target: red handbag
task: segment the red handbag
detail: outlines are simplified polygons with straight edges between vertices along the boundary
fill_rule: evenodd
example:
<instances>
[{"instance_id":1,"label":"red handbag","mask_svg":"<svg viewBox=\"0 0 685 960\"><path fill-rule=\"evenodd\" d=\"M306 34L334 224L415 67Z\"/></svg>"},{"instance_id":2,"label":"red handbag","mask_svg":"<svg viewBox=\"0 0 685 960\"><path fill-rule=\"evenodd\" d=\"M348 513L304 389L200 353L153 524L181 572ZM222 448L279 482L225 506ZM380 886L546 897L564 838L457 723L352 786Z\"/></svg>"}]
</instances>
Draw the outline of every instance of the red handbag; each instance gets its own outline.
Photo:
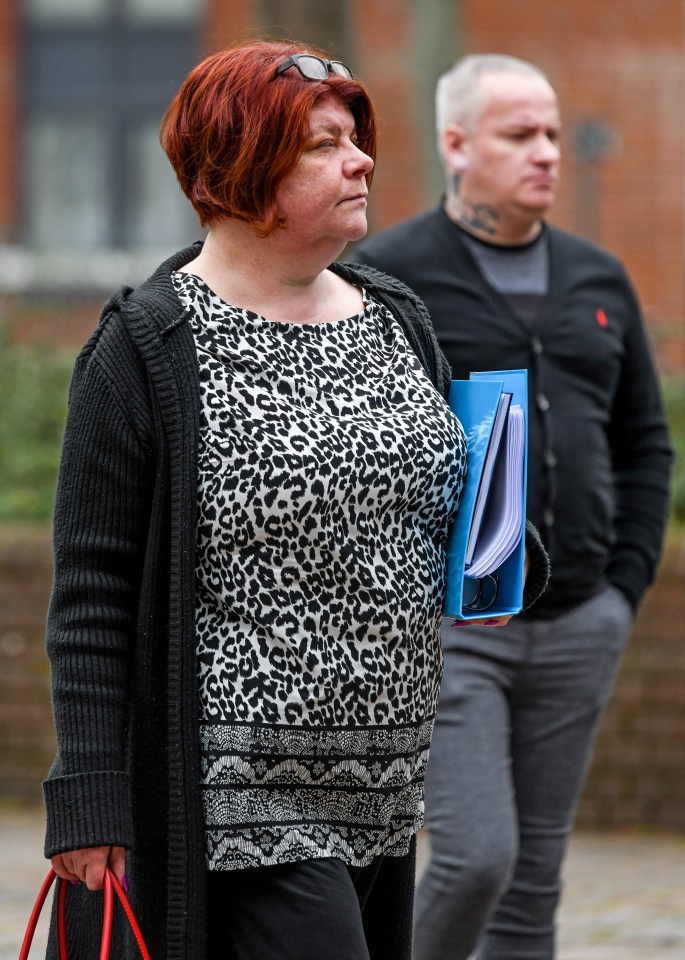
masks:
<instances>
[{"instance_id":1,"label":"red handbag","mask_svg":"<svg viewBox=\"0 0 685 960\"><path fill-rule=\"evenodd\" d=\"M100 951L100 960L108 960L110 951L115 893L123 908L144 960L150 960L150 956L131 906L121 885L108 866L104 878L104 913ZM27 960L38 920L50 889L57 876L51 869L42 886L32 911L19 956L19 960ZM65 915L65 907L68 884L59 878L57 898L57 922L59 953L60 960L67 960L67 939Z\"/></svg>"}]
</instances>

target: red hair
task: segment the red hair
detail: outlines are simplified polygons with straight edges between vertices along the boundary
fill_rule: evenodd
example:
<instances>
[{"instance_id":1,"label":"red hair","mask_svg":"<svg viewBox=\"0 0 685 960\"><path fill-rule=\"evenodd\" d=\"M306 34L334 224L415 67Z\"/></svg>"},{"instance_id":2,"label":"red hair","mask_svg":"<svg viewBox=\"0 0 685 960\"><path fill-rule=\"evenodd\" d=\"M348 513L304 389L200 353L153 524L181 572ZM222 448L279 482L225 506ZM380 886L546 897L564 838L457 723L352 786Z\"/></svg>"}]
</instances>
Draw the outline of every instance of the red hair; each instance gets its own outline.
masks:
<instances>
[{"instance_id":1,"label":"red hair","mask_svg":"<svg viewBox=\"0 0 685 960\"><path fill-rule=\"evenodd\" d=\"M332 74L324 82L304 79L295 66L275 78L276 66L295 53L326 55L306 44L260 40L241 43L209 56L191 71L165 113L160 132L161 143L173 167L181 187L198 214L202 225L230 216L255 225L262 236L285 224L276 211L276 192L281 179L292 170L302 154L309 134L309 117L312 107L322 96L332 93L353 113L359 148L375 160L376 142L375 114L368 94L360 82Z\"/></svg>"}]
</instances>

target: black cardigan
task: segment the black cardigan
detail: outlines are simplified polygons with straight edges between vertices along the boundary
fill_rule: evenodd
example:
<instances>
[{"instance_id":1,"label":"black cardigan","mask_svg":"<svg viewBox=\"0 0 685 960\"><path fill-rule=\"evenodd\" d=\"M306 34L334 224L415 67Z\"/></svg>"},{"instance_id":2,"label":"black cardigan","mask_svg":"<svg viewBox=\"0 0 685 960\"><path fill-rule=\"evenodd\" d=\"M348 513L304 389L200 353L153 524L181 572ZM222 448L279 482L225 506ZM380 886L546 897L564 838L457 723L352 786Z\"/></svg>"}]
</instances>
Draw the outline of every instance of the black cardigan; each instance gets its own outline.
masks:
<instances>
[{"instance_id":1,"label":"black cardigan","mask_svg":"<svg viewBox=\"0 0 685 960\"><path fill-rule=\"evenodd\" d=\"M541 531L551 556L552 574L549 589L528 616L550 617L590 597L607 580L624 593L634 609L654 576L667 518L671 451L665 414L637 299L619 261L596 245L545 224L550 257L549 291L532 329L519 319L503 297L485 281L459 227L438 207L382 232L357 248L350 259L387 271L409 285L423 299L455 378L466 379L471 371L522 367L529 371L529 411L528 516Z\"/></svg>"},{"instance_id":2,"label":"black cardigan","mask_svg":"<svg viewBox=\"0 0 685 960\"><path fill-rule=\"evenodd\" d=\"M53 673L53 699L59 753L44 785L47 814L46 856L83 847L113 844L129 848L127 872L132 884L132 898L154 960L204 960L204 840L199 778L198 696L195 660L195 543L199 401L198 365L190 326L169 274L196 257L200 249L195 245L170 258L137 292L124 287L104 306L99 326L78 357L71 389L54 518L55 578L48 619L47 646ZM407 858L386 858L364 921L373 959L410 957L414 850ZM397 318L432 382L445 396L450 375L421 302L404 286L367 268L333 264L331 269L383 302ZM80 887L69 891L70 960L92 953L102 899ZM136 950L117 923L113 956L130 956Z\"/></svg>"}]
</instances>

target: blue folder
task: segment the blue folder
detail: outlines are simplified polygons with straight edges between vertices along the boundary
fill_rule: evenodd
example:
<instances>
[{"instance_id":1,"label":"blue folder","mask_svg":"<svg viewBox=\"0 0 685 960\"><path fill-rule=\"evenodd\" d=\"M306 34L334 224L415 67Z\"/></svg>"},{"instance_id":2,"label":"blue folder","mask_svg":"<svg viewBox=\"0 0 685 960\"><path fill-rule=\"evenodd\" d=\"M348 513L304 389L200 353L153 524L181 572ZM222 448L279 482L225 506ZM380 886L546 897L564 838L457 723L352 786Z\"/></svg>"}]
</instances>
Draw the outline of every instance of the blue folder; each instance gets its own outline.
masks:
<instances>
[{"instance_id":1,"label":"blue folder","mask_svg":"<svg viewBox=\"0 0 685 960\"><path fill-rule=\"evenodd\" d=\"M517 614L522 608L524 575L527 460L527 432L528 414L526 370L472 372L468 381L452 380L449 399L450 406L460 420L467 438L468 458L468 471L456 519L450 530L447 547L446 592L443 612L445 616L466 620ZM512 403L521 406L524 414L524 437L523 481L521 490L523 525L522 535L516 548L497 570L497 596L493 605L484 610L464 610L465 581L465 552L489 441L500 397L503 392L512 394Z\"/></svg>"}]
</instances>

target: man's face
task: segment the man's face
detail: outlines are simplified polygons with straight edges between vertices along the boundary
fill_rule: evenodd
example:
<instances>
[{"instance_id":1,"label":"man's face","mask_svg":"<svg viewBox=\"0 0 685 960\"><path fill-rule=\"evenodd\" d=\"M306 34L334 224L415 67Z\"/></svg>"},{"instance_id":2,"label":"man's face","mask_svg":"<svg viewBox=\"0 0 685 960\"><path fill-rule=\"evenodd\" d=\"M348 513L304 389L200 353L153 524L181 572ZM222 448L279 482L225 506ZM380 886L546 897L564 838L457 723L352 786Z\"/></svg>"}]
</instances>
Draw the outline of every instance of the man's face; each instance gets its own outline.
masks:
<instances>
[{"instance_id":1,"label":"man's face","mask_svg":"<svg viewBox=\"0 0 685 960\"><path fill-rule=\"evenodd\" d=\"M489 205L501 218L536 219L543 215L554 201L560 162L558 140L560 128L559 108L554 91L544 79L515 73L498 73L485 74L481 81L481 95L476 120L467 128L459 128L461 138L445 139L446 158L452 169L460 177L459 196L472 205Z\"/></svg>"}]
</instances>

